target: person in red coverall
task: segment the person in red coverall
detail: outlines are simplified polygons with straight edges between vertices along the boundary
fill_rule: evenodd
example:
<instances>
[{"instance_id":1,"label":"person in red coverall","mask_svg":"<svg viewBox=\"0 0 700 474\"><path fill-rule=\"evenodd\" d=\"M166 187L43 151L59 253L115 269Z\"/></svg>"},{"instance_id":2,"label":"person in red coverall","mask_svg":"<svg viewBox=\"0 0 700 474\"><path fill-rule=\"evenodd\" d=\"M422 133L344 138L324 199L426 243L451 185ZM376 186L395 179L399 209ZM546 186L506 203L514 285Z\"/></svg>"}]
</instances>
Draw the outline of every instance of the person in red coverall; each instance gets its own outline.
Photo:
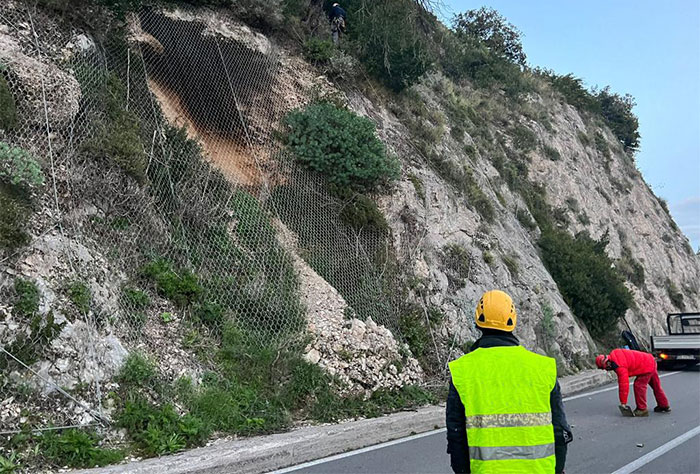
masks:
<instances>
[{"instance_id":1,"label":"person in red coverall","mask_svg":"<svg viewBox=\"0 0 700 474\"><path fill-rule=\"evenodd\" d=\"M614 370L618 378L620 410L624 416L648 416L646 399L647 385L651 385L657 404L653 411L661 413L667 413L671 411L668 400L661 386L655 359L651 354L634 350L622 349L615 349L607 356L599 354L596 358L596 364L598 368L606 370ZM636 376L634 383L634 391L637 407L633 412L627 405L629 390L629 380L630 376Z\"/></svg>"}]
</instances>

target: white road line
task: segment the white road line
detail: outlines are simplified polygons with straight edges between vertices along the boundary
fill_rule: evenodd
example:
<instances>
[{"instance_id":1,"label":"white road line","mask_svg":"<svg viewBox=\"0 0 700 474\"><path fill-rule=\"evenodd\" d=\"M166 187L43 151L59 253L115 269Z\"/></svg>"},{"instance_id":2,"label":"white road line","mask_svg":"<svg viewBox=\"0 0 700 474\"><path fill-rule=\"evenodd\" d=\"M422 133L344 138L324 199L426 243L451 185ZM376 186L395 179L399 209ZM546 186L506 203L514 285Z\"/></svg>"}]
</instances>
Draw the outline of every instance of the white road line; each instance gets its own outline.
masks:
<instances>
[{"instance_id":1,"label":"white road line","mask_svg":"<svg viewBox=\"0 0 700 474\"><path fill-rule=\"evenodd\" d=\"M273 471L267 474L282 474L291 472L305 468L337 460L383 448L409 441L441 433L446 431L445 427L440 429L434 430L391 441L344 453L304 463L279 470Z\"/></svg>"},{"instance_id":2,"label":"white road line","mask_svg":"<svg viewBox=\"0 0 700 474\"><path fill-rule=\"evenodd\" d=\"M564 402L581 398L592 396L601 393L617 389L619 387L616 385L606 388L584 393L571 396L563 398ZM676 371L672 372L666 373L659 376L661 378L681 373L681 371Z\"/></svg>"},{"instance_id":3,"label":"white road line","mask_svg":"<svg viewBox=\"0 0 700 474\"><path fill-rule=\"evenodd\" d=\"M268 474L283 474L292 472L317 465L380 449L429 436L445 432L445 428L426 432L363 448L336 455L307 462L267 473ZM617 389L617 385L607 388L585 393L563 398L564 402L580 398L591 396L612 390ZM680 373L681 371L664 373L660 378Z\"/></svg>"},{"instance_id":4,"label":"white road line","mask_svg":"<svg viewBox=\"0 0 700 474\"><path fill-rule=\"evenodd\" d=\"M691 430L659 447L638 459L628 464L613 472L612 474L630 474L669 451L683 443L700 434L700 426L699 426Z\"/></svg>"}]
</instances>

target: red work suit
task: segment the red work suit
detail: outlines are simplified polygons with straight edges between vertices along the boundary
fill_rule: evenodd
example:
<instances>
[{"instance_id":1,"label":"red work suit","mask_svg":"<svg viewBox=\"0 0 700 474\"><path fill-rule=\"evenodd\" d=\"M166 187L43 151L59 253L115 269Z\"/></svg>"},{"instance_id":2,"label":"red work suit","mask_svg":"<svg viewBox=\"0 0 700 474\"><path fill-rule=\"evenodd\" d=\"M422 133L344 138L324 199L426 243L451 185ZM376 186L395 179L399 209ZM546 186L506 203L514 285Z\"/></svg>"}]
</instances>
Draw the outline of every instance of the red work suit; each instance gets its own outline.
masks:
<instances>
[{"instance_id":1,"label":"red work suit","mask_svg":"<svg viewBox=\"0 0 700 474\"><path fill-rule=\"evenodd\" d=\"M613 369L618 377L619 395L620 404L627 405L629 390L629 377L636 376L634 383L634 392L637 409L642 410L647 410L646 396L647 384L651 386L658 406L663 407L668 407L669 403L661 386L655 359L651 354L627 349L614 349L607 358L614 363Z\"/></svg>"}]
</instances>

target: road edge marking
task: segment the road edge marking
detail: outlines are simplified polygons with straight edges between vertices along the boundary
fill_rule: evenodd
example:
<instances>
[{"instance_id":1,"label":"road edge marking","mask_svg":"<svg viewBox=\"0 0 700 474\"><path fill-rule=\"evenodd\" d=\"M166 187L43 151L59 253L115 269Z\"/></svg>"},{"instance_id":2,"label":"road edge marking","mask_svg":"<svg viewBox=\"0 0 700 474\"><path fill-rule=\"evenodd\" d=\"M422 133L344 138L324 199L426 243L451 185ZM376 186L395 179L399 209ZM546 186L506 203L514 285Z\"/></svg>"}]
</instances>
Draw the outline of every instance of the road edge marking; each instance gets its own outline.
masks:
<instances>
[{"instance_id":1,"label":"road edge marking","mask_svg":"<svg viewBox=\"0 0 700 474\"><path fill-rule=\"evenodd\" d=\"M302 469L329 462L376 450L429 436L441 433L442 432L446 432L446 428L441 428L439 429L433 430L390 441L343 453L315 460L269 472L266 474L282 474L296 471Z\"/></svg>"},{"instance_id":2,"label":"road edge marking","mask_svg":"<svg viewBox=\"0 0 700 474\"><path fill-rule=\"evenodd\" d=\"M577 399L595 395L605 392L617 389L618 387L617 385L613 385L613 386L593 391L565 397L561 400L564 402ZM673 371L675 372L664 373L658 377L661 378L677 374L683 371Z\"/></svg>"},{"instance_id":3,"label":"road edge marking","mask_svg":"<svg viewBox=\"0 0 700 474\"><path fill-rule=\"evenodd\" d=\"M700 425L687 432L675 438L634 461L613 472L612 474L630 474L678 446L700 434Z\"/></svg>"}]
</instances>

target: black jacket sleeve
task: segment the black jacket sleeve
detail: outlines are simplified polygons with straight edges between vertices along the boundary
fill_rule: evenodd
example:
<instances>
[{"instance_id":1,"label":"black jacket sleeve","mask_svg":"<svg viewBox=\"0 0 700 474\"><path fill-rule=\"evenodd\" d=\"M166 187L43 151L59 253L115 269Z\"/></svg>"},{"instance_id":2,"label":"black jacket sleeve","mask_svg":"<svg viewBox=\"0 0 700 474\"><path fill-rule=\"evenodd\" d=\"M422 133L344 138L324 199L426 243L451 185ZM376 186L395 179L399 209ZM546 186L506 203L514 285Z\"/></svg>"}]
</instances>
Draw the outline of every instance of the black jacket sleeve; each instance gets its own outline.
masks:
<instances>
[{"instance_id":1,"label":"black jacket sleeve","mask_svg":"<svg viewBox=\"0 0 700 474\"><path fill-rule=\"evenodd\" d=\"M573 435L566 419L559 383L557 381L550 395L550 400L552 416L552 422L554 430L556 463L555 472L560 473L564 472L567 452L567 444L573 440Z\"/></svg>"},{"instance_id":2,"label":"black jacket sleeve","mask_svg":"<svg viewBox=\"0 0 700 474\"><path fill-rule=\"evenodd\" d=\"M465 409L457 391L450 379L446 410L447 446L447 452L451 458L451 467L456 474L470 473L466 427L466 422Z\"/></svg>"}]
</instances>

